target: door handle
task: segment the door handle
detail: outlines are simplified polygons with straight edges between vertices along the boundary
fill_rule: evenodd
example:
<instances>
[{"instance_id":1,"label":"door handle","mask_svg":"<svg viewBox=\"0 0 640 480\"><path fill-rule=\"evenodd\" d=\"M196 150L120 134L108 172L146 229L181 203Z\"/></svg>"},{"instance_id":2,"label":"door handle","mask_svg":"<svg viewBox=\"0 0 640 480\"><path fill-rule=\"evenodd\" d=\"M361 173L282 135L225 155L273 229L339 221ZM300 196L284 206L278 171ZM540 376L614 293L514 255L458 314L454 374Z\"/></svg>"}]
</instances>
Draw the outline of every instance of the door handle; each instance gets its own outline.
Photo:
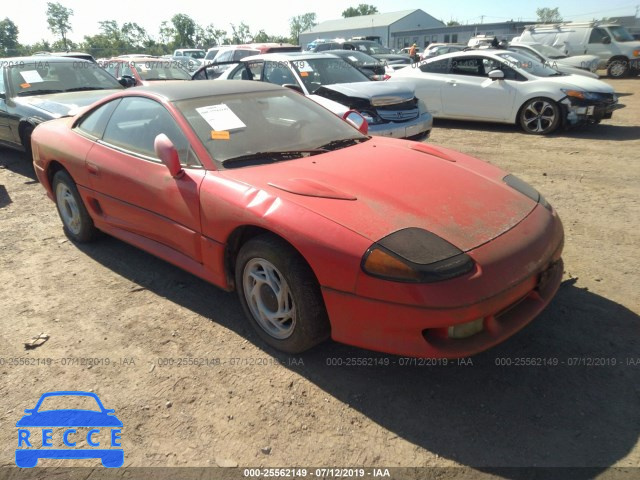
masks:
<instances>
[{"instance_id":1,"label":"door handle","mask_svg":"<svg viewBox=\"0 0 640 480\"><path fill-rule=\"evenodd\" d=\"M99 176L99 170L98 166L90 162L87 162L86 164L87 170L90 175Z\"/></svg>"},{"instance_id":2,"label":"door handle","mask_svg":"<svg viewBox=\"0 0 640 480\"><path fill-rule=\"evenodd\" d=\"M453 80L447 80L447 82L446 83L450 85L454 85L453 86L457 85L457 81Z\"/></svg>"}]
</instances>

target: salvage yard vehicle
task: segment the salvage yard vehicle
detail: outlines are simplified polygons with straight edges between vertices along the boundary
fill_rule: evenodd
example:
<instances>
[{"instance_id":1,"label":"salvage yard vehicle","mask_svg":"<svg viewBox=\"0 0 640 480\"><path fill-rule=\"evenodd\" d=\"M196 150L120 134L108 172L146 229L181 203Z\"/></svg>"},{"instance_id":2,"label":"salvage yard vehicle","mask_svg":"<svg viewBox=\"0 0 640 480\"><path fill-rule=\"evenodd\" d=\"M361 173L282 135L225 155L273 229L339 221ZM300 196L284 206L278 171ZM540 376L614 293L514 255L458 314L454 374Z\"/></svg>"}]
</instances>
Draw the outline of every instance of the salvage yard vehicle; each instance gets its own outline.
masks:
<instances>
[{"instance_id":1,"label":"salvage yard vehicle","mask_svg":"<svg viewBox=\"0 0 640 480\"><path fill-rule=\"evenodd\" d=\"M267 82L292 88L324 106L339 116L343 116L348 110L356 110L364 116L369 126L369 132L373 135L417 139L426 138L431 132L433 119L424 103L416 98L413 87L409 85L390 84L386 82L372 81L363 73L343 59L331 54L305 52L259 55L245 58L234 67L230 68L216 79L250 80ZM194 75L194 79L205 79L212 67L202 69Z\"/></svg>"},{"instance_id":2,"label":"salvage yard vehicle","mask_svg":"<svg viewBox=\"0 0 640 480\"><path fill-rule=\"evenodd\" d=\"M366 135L367 123L356 111L345 115L357 128L291 89L263 82L216 81L212 82L169 82L125 90L101 101L79 115L42 124L33 133L34 167L38 178L57 207L66 233L75 242L90 241L100 230L143 249L223 289L236 290L248 320L264 343L285 352L300 353L329 338L363 348L416 357L461 357L475 354L507 339L535 318L553 298L562 278L563 227L557 213L533 187L494 166L458 152L421 143Z\"/></svg>"},{"instance_id":3,"label":"salvage yard vehicle","mask_svg":"<svg viewBox=\"0 0 640 480\"><path fill-rule=\"evenodd\" d=\"M600 61L596 55L586 55L568 56L556 48L540 44L518 43L511 43L508 47L509 50L524 53L533 56L540 62L545 64L563 73L583 75L593 78L599 78L596 72Z\"/></svg>"},{"instance_id":4,"label":"salvage yard vehicle","mask_svg":"<svg viewBox=\"0 0 640 480\"><path fill-rule=\"evenodd\" d=\"M428 104L430 111L435 118L443 118L519 124L526 133L543 135L551 133L560 127L566 127L585 123L598 123L602 120L611 118L615 110L625 106L620 104L613 88L600 80L577 75L565 75L528 55L501 49L487 49L451 53L418 63L415 67L406 68L396 71L388 82L411 82L415 87L417 96Z\"/></svg>"},{"instance_id":5,"label":"salvage yard vehicle","mask_svg":"<svg viewBox=\"0 0 640 480\"><path fill-rule=\"evenodd\" d=\"M191 76L181 65L181 63L168 59L156 57L141 57L133 59L124 59L116 58L101 62L101 66L121 83L125 86L134 86L147 85L151 82L157 81L180 80L191 80Z\"/></svg>"},{"instance_id":6,"label":"salvage yard vehicle","mask_svg":"<svg viewBox=\"0 0 640 480\"><path fill-rule=\"evenodd\" d=\"M595 55L599 57L599 68L606 68L609 76L613 78L621 78L629 74L637 75L640 71L640 42L635 39L624 26L618 24L606 22L574 22L549 25L536 25L528 26L517 40L521 42L539 43L559 48L569 55Z\"/></svg>"},{"instance_id":7,"label":"salvage yard vehicle","mask_svg":"<svg viewBox=\"0 0 640 480\"><path fill-rule=\"evenodd\" d=\"M71 57L41 56L0 58L0 144L9 147L30 153L31 147L30 139L32 130L41 122L73 114L78 109L123 88L112 76L102 70L96 63Z\"/></svg>"}]
</instances>

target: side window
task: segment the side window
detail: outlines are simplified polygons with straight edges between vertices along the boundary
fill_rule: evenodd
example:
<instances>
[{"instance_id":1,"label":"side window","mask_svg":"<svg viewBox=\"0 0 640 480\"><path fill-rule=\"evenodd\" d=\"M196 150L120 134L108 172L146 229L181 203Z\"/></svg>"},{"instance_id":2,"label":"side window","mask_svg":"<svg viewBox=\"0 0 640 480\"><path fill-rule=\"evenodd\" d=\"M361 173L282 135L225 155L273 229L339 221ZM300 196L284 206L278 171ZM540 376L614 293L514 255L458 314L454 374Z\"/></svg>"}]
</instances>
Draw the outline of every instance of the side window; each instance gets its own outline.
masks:
<instances>
[{"instance_id":1,"label":"side window","mask_svg":"<svg viewBox=\"0 0 640 480\"><path fill-rule=\"evenodd\" d=\"M127 62L126 62L121 64L120 72L120 76L129 76L134 77L132 70L129 63Z\"/></svg>"},{"instance_id":2,"label":"side window","mask_svg":"<svg viewBox=\"0 0 640 480\"><path fill-rule=\"evenodd\" d=\"M252 62L250 63L244 63L237 67L233 73L229 77L230 79L241 80L260 80L263 62Z\"/></svg>"},{"instance_id":3,"label":"side window","mask_svg":"<svg viewBox=\"0 0 640 480\"><path fill-rule=\"evenodd\" d=\"M483 60L485 75L488 77L489 72L493 70L499 70L503 71L505 80L527 81L525 77L524 77L509 65L494 59L485 58Z\"/></svg>"},{"instance_id":4,"label":"side window","mask_svg":"<svg viewBox=\"0 0 640 480\"><path fill-rule=\"evenodd\" d=\"M0 93L5 94L6 92L4 80L4 68L0 68Z\"/></svg>"},{"instance_id":5,"label":"side window","mask_svg":"<svg viewBox=\"0 0 640 480\"><path fill-rule=\"evenodd\" d=\"M602 43L603 39L608 36L606 30L599 28L594 28L592 31L589 39L589 43Z\"/></svg>"},{"instance_id":6,"label":"side window","mask_svg":"<svg viewBox=\"0 0 640 480\"><path fill-rule=\"evenodd\" d=\"M121 100L117 99L101 106L85 115L75 127L78 130L90 136L98 139L102 138L107 123L113 112L120 102Z\"/></svg>"},{"instance_id":7,"label":"side window","mask_svg":"<svg viewBox=\"0 0 640 480\"><path fill-rule=\"evenodd\" d=\"M108 61L104 64L104 68L108 73L117 78L117 72L118 62Z\"/></svg>"},{"instance_id":8,"label":"side window","mask_svg":"<svg viewBox=\"0 0 640 480\"><path fill-rule=\"evenodd\" d=\"M271 83L280 85L289 84L298 84L291 70L280 62L269 62L265 65L264 72L264 81Z\"/></svg>"},{"instance_id":9,"label":"side window","mask_svg":"<svg viewBox=\"0 0 640 480\"><path fill-rule=\"evenodd\" d=\"M456 75L479 76L485 76L482 58L478 57L458 57L452 60L452 64L451 73Z\"/></svg>"},{"instance_id":10,"label":"side window","mask_svg":"<svg viewBox=\"0 0 640 480\"><path fill-rule=\"evenodd\" d=\"M125 97L119 104L111 116L103 136L104 142L153 159L157 158L154 149L154 143L156 136L162 133L168 136L178 151L181 163L185 165L192 165L193 161L189 157L189 143L171 115L160 103L150 99L139 97Z\"/></svg>"},{"instance_id":11,"label":"side window","mask_svg":"<svg viewBox=\"0 0 640 480\"><path fill-rule=\"evenodd\" d=\"M232 57L233 53L233 51L229 50L231 51L223 52L217 60L217 62L221 62L230 61Z\"/></svg>"},{"instance_id":12,"label":"side window","mask_svg":"<svg viewBox=\"0 0 640 480\"><path fill-rule=\"evenodd\" d=\"M426 63L419 67L422 72L429 73L434 73L445 74L449 72L449 59L445 59Z\"/></svg>"}]
</instances>

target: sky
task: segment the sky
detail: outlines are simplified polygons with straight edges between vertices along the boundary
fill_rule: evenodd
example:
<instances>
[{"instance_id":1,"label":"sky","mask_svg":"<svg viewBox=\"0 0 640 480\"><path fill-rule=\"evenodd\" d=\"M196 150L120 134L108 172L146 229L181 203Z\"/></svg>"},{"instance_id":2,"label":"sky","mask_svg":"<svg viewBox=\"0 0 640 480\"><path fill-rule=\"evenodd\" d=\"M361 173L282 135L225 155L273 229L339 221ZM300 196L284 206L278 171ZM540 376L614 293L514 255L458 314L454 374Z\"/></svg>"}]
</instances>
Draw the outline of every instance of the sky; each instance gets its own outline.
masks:
<instances>
[{"instance_id":1,"label":"sky","mask_svg":"<svg viewBox=\"0 0 640 480\"><path fill-rule=\"evenodd\" d=\"M144 27L148 33L157 38L160 23L178 13L187 14L203 27L212 24L217 28L231 31L230 23L237 25L242 22L249 25L252 34L262 30L271 35L289 35L289 18L309 12L316 12L318 22L340 18L343 9L363 3L375 5L380 13L391 12L418 8L443 21L456 20L461 23L483 23L513 20L536 20L536 8L558 8L565 21L589 20L597 18L635 14L640 1L618 0L608 0L606 4L600 0L558 0L546 1L458 0L454 2L414 0L326 0L308 3L279 0L245 0L241 2L186 0L167 2L136 0L123 3L91 0L57 0L64 6L73 10L75 14L71 17L72 29L68 36L74 42L81 42L85 36L98 33L99 21L115 20L120 24L127 22L135 22ZM57 39L49 32L46 17L47 0L24 0L20 1L5 1L0 12L0 18L8 17L19 27L19 43L30 44L44 39L52 42Z\"/></svg>"}]
</instances>

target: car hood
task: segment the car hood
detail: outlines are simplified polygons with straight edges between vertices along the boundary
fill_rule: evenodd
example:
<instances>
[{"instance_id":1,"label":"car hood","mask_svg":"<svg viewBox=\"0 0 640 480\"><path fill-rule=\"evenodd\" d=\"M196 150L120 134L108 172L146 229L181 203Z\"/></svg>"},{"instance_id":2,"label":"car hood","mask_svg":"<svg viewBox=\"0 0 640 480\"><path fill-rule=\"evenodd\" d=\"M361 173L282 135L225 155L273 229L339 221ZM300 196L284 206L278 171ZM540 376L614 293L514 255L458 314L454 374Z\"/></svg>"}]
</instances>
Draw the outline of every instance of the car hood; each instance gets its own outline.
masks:
<instances>
[{"instance_id":1,"label":"car hood","mask_svg":"<svg viewBox=\"0 0 640 480\"><path fill-rule=\"evenodd\" d=\"M94 411L70 409L71 410L53 410L40 412L23 416L16 424L17 427L123 427L122 422L114 415Z\"/></svg>"},{"instance_id":2,"label":"car hood","mask_svg":"<svg viewBox=\"0 0 640 480\"><path fill-rule=\"evenodd\" d=\"M599 63L599 57L592 55L579 55L556 59L549 59L549 62L553 65L554 61L560 65L567 65L572 67L581 68L590 68L593 63Z\"/></svg>"},{"instance_id":3,"label":"car hood","mask_svg":"<svg viewBox=\"0 0 640 480\"><path fill-rule=\"evenodd\" d=\"M558 88L573 89L584 90L584 91L604 93L614 93L613 87L600 80L581 75L563 75L565 76L546 77L541 80L557 84Z\"/></svg>"},{"instance_id":4,"label":"car hood","mask_svg":"<svg viewBox=\"0 0 640 480\"><path fill-rule=\"evenodd\" d=\"M453 152L443 152L435 147L418 143L374 137L364 143L325 154L286 162L223 171L223 175L265 191L274 196L298 204L355 232L374 242L397 230L412 227L423 228L445 239L465 252L489 241L514 227L536 207L537 203L501 182L479 172L490 171L494 177L502 178L502 172L484 163ZM451 155L456 155L459 161L453 161Z\"/></svg>"},{"instance_id":5,"label":"car hood","mask_svg":"<svg viewBox=\"0 0 640 480\"><path fill-rule=\"evenodd\" d=\"M17 104L31 107L55 118L74 115L79 108L89 105L113 93L120 91L119 89L109 89L107 90L97 90L74 92L70 92L20 97L14 99Z\"/></svg>"},{"instance_id":6,"label":"car hood","mask_svg":"<svg viewBox=\"0 0 640 480\"><path fill-rule=\"evenodd\" d=\"M323 85L314 94L322 96L327 90L336 92L347 97L364 99L370 102L374 106L392 105L405 102L413 99L415 95L415 91L410 85L404 84L395 84L384 82L367 81L363 82Z\"/></svg>"}]
</instances>

